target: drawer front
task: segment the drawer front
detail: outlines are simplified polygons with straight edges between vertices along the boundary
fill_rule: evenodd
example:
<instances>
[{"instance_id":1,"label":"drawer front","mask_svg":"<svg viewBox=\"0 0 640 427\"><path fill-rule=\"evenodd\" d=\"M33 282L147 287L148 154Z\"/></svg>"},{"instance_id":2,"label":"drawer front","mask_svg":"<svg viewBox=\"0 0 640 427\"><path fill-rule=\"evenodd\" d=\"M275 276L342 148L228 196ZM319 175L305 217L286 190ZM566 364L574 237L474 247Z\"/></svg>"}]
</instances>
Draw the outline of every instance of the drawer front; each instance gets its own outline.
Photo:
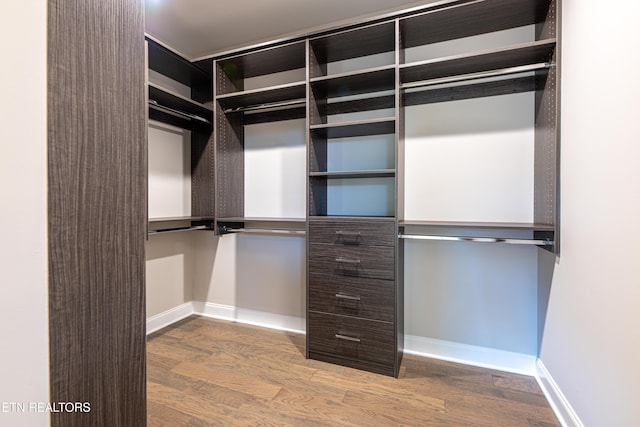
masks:
<instances>
[{"instance_id":1,"label":"drawer front","mask_svg":"<svg viewBox=\"0 0 640 427\"><path fill-rule=\"evenodd\" d=\"M391 322L395 319L395 281L344 276L314 274L310 274L308 292L309 310Z\"/></svg>"},{"instance_id":2,"label":"drawer front","mask_svg":"<svg viewBox=\"0 0 640 427\"><path fill-rule=\"evenodd\" d=\"M355 360L359 360L385 364L393 364L396 351L394 331L394 327L392 323L381 322L338 316L309 311L308 335L309 351L345 357Z\"/></svg>"},{"instance_id":3,"label":"drawer front","mask_svg":"<svg viewBox=\"0 0 640 427\"><path fill-rule=\"evenodd\" d=\"M309 244L309 274L323 274L333 276L343 276L395 280L395 247L362 247L324 244Z\"/></svg>"},{"instance_id":4,"label":"drawer front","mask_svg":"<svg viewBox=\"0 0 640 427\"><path fill-rule=\"evenodd\" d=\"M394 222L384 221L373 222L353 221L310 221L309 226L309 241L313 243L322 243L352 246L395 246L397 238Z\"/></svg>"}]
</instances>

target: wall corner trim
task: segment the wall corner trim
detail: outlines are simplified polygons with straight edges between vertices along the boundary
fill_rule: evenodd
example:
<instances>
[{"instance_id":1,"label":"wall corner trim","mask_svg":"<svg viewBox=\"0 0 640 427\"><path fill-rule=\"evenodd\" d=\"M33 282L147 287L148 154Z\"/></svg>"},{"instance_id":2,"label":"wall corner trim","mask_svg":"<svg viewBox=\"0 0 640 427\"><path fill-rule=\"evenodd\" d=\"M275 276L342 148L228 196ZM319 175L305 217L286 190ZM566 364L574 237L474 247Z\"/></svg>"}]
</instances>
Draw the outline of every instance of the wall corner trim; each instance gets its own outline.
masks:
<instances>
[{"instance_id":1,"label":"wall corner trim","mask_svg":"<svg viewBox=\"0 0 640 427\"><path fill-rule=\"evenodd\" d=\"M536 365L536 372L535 376L539 385L553 410L563 427L585 427L576 413L547 369L542 361L538 358Z\"/></svg>"}]
</instances>

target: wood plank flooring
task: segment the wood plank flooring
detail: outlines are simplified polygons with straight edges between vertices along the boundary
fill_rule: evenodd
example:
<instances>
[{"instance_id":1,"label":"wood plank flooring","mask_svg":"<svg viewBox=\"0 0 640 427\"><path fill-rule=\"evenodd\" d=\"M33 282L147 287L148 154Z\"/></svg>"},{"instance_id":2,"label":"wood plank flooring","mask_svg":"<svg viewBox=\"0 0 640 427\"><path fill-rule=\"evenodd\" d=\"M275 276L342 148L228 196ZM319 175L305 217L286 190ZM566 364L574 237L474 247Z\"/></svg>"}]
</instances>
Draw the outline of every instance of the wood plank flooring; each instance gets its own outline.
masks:
<instances>
[{"instance_id":1,"label":"wood plank flooring","mask_svg":"<svg viewBox=\"0 0 640 427\"><path fill-rule=\"evenodd\" d=\"M306 359L304 355L305 337L301 335L193 316L149 336L147 347L148 426L484 426L491 427L510 426L548 427L560 425L534 379L529 377L409 355L405 355L398 379Z\"/></svg>"}]
</instances>

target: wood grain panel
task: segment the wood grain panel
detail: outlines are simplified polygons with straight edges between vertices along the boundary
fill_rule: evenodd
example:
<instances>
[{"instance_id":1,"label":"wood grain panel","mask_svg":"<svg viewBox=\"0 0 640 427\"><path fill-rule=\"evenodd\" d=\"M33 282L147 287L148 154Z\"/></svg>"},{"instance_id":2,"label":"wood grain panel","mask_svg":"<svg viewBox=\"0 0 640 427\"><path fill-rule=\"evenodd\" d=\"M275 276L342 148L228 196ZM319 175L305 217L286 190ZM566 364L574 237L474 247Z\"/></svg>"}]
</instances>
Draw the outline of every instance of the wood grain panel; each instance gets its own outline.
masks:
<instances>
[{"instance_id":1,"label":"wood grain panel","mask_svg":"<svg viewBox=\"0 0 640 427\"><path fill-rule=\"evenodd\" d=\"M215 154L216 158L215 170L216 182L215 186L216 196L216 217L244 217L244 132L241 114L224 114L219 106L216 106L216 129Z\"/></svg>"},{"instance_id":2,"label":"wood grain panel","mask_svg":"<svg viewBox=\"0 0 640 427\"><path fill-rule=\"evenodd\" d=\"M397 239L395 232L395 223L392 221L384 222L380 221L376 222L352 221L331 221L311 221L309 225L309 240L314 243L323 243L336 244L350 246L395 246Z\"/></svg>"},{"instance_id":3,"label":"wood grain panel","mask_svg":"<svg viewBox=\"0 0 640 427\"><path fill-rule=\"evenodd\" d=\"M365 247L323 244L310 243L308 256L309 274L314 273L348 277L374 278L378 279L393 280L395 276L395 251L393 247Z\"/></svg>"},{"instance_id":4,"label":"wood grain panel","mask_svg":"<svg viewBox=\"0 0 640 427\"><path fill-rule=\"evenodd\" d=\"M91 412L52 413L52 426L144 426L146 421L145 354L144 245L146 229L146 156L143 5L141 1L111 0L48 0L48 200L50 356L50 400L54 402L89 402Z\"/></svg>"},{"instance_id":5,"label":"wood grain panel","mask_svg":"<svg viewBox=\"0 0 640 427\"><path fill-rule=\"evenodd\" d=\"M372 362L393 366L395 354L394 327L392 323L374 321L343 316L339 316L311 311L309 315L308 336L309 352L322 353L329 355L344 357L354 360ZM339 336L349 337L353 340L339 338Z\"/></svg>"},{"instance_id":6,"label":"wood grain panel","mask_svg":"<svg viewBox=\"0 0 640 427\"><path fill-rule=\"evenodd\" d=\"M328 275L310 274L308 289L309 309L311 310L391 322L395 321L395 282L387 280L367 279L355 277Z\"/></svg>"},{"instance_id":7,"label":"wood grain panel","mask_svg":"<svg viewBox=\"0 0 640 427\"><path fill-rule=\"evenodd\" d=\"M215 161L214 138L211 127L204 126L200 126L193 129L191 136L192 145L191 152L191 212L192 216L206 217L213 217L215 214L215 202L214 179Z\"/></svg>"}]
</instances>

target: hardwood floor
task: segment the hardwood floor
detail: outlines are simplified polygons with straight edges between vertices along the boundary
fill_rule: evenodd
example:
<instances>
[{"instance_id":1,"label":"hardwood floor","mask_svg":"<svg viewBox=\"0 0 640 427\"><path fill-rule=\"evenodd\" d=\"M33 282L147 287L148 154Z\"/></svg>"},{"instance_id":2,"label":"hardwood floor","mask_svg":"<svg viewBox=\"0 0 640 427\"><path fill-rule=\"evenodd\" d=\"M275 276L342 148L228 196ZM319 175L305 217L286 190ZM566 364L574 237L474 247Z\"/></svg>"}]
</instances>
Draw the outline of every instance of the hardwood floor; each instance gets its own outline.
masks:
<instances>
[{"instance_id":1,"label":"hardwood floor","mask_svg":"<svg viewBox=\"0 0 640 427\"><path fill-rule=\"evenodd\" d=\"M305 337L301 335L199 317L191 317L149 336L147 347L148 426L467 426L510 426L550 427L560 425L534 379L529 377L409 355L404 355L399 379L305 359L304 355Z\"/></svg>"}]
</instances>

